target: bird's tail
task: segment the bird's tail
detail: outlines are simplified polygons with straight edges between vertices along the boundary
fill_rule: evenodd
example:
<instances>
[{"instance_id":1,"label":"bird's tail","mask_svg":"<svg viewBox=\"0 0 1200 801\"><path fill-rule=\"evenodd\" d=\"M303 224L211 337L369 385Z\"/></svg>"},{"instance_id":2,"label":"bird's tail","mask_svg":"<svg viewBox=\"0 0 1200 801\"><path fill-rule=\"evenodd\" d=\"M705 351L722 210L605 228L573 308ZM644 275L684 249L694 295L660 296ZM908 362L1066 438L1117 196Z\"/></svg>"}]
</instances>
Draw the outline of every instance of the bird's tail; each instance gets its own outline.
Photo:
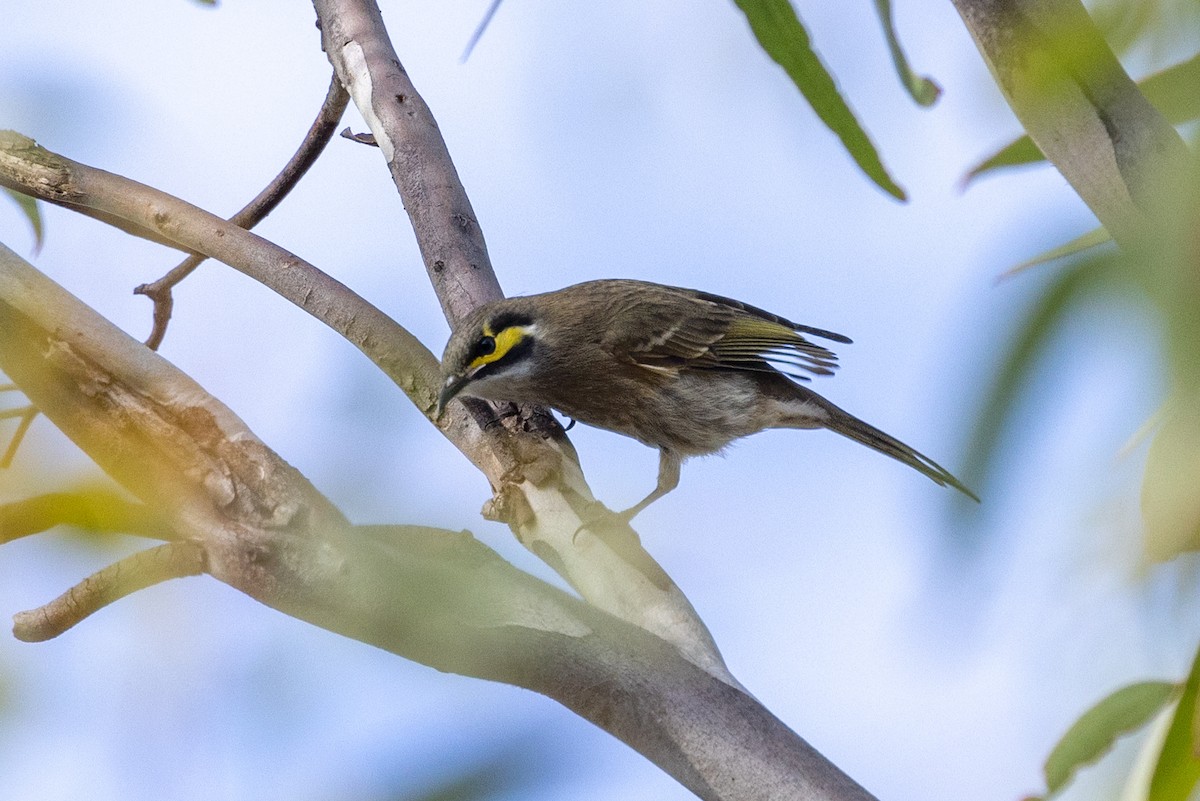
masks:
<instances>
[{"instance_id":1,"label":"bird's tail","mask_svg":"<svg viewBox=\"0 0 1200 801\"><path fill-rule=\"evenodd\" d=\"M979 503L978 496L941 465L902 442L848 413L819 395L802 387L797 387L803 391L805 403L817 406L827 415L820 421L820 425L841 435L874 449L915 469L940 485L952 487Z\"/></svg>"}]
</instances>

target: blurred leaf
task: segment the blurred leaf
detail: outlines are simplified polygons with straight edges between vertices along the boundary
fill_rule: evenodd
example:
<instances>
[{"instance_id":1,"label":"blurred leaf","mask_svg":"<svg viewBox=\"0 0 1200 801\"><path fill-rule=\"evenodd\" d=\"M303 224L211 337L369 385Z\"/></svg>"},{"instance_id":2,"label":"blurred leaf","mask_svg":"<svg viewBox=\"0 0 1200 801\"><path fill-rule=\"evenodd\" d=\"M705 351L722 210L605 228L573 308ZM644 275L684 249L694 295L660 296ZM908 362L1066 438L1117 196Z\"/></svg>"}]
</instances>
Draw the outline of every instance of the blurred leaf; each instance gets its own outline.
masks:
<instances>
[{"instance_id":1,"label":"blurred leaf","mask_svg":"<svg viewBox=\"0 0 1200 801\"><path fill-rule=\"evenodd\" d=\"M43 225L39 207L36 200L32 197L12 190L5 187L0 187L3 191L21 207L31 225L34 236L34 253L41 249L44 239Z\"/></svg>"},{"instance_id":2,"label":"blurred leaf","mask_svg":"<svg viewBox=\"0 0 1200 801\"><path fill-rule=\"evenodd\" d=\"M883 165L876 149L839 92L833 79L811 46L808 33L788 0L736 0L737 5L745 14L753 32L766 53L784 69L825 125L836 134L857 164L876 184L898 199L907 200L903 189L896 184Z\"/></svg>"},{"instance_id":3,"label":"blurred leaf","mask_svg":"<svg viewBox=\"0 0 1200 801\"><path fill-rule=\"evenodd\" d=\"M1128 2L1128 0L1114 0L1093 5L1090 12L1096 26L1100 29L1109 45L1117 54L1126 51L1145 35L1151 27L1159 18L1161 10L1156 0L1141 0L1137 2Z\"/></svg>"},{"instance_id":4,"label":"blurred leaf","mask_svg":"<svg viewBox=\"0 0 1200 801\"><path fill-rule=\"evenodd\" d=\"M1176 696L1178 688L1173 682L1147 681L1132 684L1115 691L1083 714L1068 730L1053 749L1044 766L1048 797L1057 793L1069 783L1079 769L1096 761L1111 749L1117 739L1143 726Z\"/></svg>"},{"instance_id":5,"label":"blurred leaf","mask_svg":"<svg viewBox=\"0 0 1200 801\"><path fill-rule=\"evenodd\" d=\"M1183 694L1176 709L1151 782L1148 801L1187 801L1200 778L1200 761L1197 754L1196 722L1197 692L1200 687L1200 650L1198 650L1185 685Z\"/></svg>"},{"instance_id":6,"label":"blurred leaf","mask_svg":"<svg viewBox=\"0 0 1200 801\"><path fill-rule=\"evenodd\" d=\"M1104 227L1100 227L1071 240L1064 244L1046 251L1002 273L999 280L1006 280L1030 268L1083 252L1111 241L1111 236Z\"/></svg>"},{"instance_id":7,"label":"blurred leaf","mask_svg":"<svg viewBox=\"0 0 1200 801\"><path fill-rule=\"evenodd\" d=\"M460 63L465 63L469 58L471 54L489 25L499 7L501 0L492 0L483 17L470 38L460 58Z\"/></svg>"},{"instance_id":8,"label":"blurred leaf","mask_svg":"<svg viewBox=\"0 0 1200 801\"><path fill-rule=\"evenodd\" d=\"M1162 415L1163 421L1149 449L1142 488L1142 510L1145 554L1150 560L1167 561L1186 551L1200 550L1200 454L1200 410L1196 406L1194 397L1189 403L1176 396L1169 401Z\"/></svg>"},{"instance_id":9,"label":"blurred leaf","mask_svg":"<svg viewBox=\"0 0 1200 801\"><path fill-rule=\"evenodd\" d=\"M1017 398L1027 385L1041 357L1070 313L1095 292L1110 285L1118 261L1114 255L1107 254L1077 262L1054 274L1022 321L1017 323L1010 338L1010 343L994 372L994 379L983 398L963 458L962 481L983 490L991 478L1002 434L1015 410Z\"/></svg>"},{"instance_id":10,"label":"blurred leaf","mask_svg":"<svg viewBox=\"0 0 1200 801\"><path fill-rule=\"evenodd\" d=\"M1139 81L1139 87L1148 100L1175 126L1200 117L1200 93L1195 88L1200 85L1200 53L1190 59ZM1043 154L1028 136L1022 136L985 159L965 174L961 183L964 188L981 175L997 169L1041 162L1045 160Z\"/></svg>"},{"instance_id":11,"label":"blurred leaf","mask_svg":"<svg viewBox=\"0 0 1200 801\"><path fill-rule=\"evenodd\" d=\"M894 23L890 0L875 0L875 6L886 37L896 71L902 83L915 102L922 106L931 106L936 102L942 91L941 87L929 77L919 76L912 70L900 45Z\"/></svg>"}]
</instances>

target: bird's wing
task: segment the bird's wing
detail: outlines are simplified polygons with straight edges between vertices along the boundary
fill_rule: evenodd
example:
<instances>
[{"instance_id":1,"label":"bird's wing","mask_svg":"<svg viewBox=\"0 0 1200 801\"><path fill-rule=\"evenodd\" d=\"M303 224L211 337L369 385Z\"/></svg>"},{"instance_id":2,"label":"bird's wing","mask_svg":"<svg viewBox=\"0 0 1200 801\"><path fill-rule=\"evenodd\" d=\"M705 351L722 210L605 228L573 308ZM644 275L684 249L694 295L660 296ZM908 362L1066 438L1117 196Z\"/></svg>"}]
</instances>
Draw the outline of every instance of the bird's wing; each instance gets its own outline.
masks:
<instances>
[{"instance_id":1,"label":"bird's wing","mask_svg":"<svg viewBox=\"0 0 1200 801\"><path fill-rule=\"evenodd\" d=\"M631 319L628 325L615 324L606 338L605 346L618 357L653 370L674 372L681 368L728 368L758 371L780 371L794 378L807 380L805 373L828 376L836 367L836 354L808 339L800 332L848 343L848 338L830 332L799 325L760 309L723 297L692 290L673 290L672 297L658 297L651 293L642 293L633 305L619 313Z\"/></svg>"}]
</instances>

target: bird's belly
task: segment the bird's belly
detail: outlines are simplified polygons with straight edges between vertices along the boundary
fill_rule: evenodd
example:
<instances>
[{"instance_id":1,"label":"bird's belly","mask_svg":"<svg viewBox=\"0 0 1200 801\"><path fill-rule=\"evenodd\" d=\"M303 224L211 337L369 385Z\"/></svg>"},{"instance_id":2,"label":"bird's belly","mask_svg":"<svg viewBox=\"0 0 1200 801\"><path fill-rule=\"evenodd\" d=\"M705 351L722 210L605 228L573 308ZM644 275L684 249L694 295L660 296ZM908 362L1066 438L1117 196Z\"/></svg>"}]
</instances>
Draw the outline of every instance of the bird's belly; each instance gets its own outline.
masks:
<instances>
[{"instance_id":1,"label":"bird's belly","mask_svg":"<svg viewBox=\"0 0 1200 801\"><path fill-rule=\"evenodd\" d=\"M644 376L631 380L618 375L610 376L603 392L587 393L572 392L572 397L556 397L550 404L572 419L632 437L652 447L667 449L684 456L709 454L720 450L733 441L773 425L753 376L734 372L685 370L655 383L653 402L638 402L648 392Z\"/></svg>"}]
</instances>

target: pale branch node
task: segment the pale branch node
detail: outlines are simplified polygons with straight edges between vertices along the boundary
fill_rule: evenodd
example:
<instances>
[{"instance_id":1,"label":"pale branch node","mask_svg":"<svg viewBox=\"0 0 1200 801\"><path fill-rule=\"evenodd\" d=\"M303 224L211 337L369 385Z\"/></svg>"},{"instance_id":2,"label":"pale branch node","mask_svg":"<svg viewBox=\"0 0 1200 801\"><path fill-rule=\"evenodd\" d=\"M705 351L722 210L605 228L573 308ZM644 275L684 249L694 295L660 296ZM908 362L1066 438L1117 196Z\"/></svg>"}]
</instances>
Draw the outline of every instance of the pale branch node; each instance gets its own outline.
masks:
<instances>
[{"instance_id":1,"label":"pale branch node","mask_svg":"<svg viewBox=\"0 0 1200 801\"><path fill-rule=\"evenodd\" d=\"M92 534L125 534L172 541L174 537L167 524L144 504L131 501L108 490L84 490L82 491L50 493L0 505L0 544L45 531L60 525L66 525Z\"/></svg>"},{"instance_id":2,"label":"pale branch node","mask_svg":"<svg viewBox=\"0 0 1200 801\"><path fill-rule=\"evenodd\" d=\"M619 533L573 535L590 516L593 498L564 433L549 414L531 409L494 427L496 408L484 402L450 405L470 410L470 418L457 417L442 429L454 443L483 436L483 444L500 458L491 461L497 472L477 458L472 460L488 477L496 496L488 510L519 513L506 519L520 542L567 580L588 601L673 643L688 659L734 687L741 687L726 667L709 631L681 590L643 548L634 530L625 524ZM314 0L324 48L384 156L412 226L428 274L451 327L480 304L503 296L488 256L483 234L430 108L418 92L393 47L377 5L369 0Z\"/></svg>"},{"instance_id":3,"label":"pale branch node","mask_svg":"<svg viewBox=\"0 0 1200 801\"><path fill-rule=\"evenodd\" d=\"M218 259L258 281L330 326L362 351L404 391L423 414L432 419L440 383L438 359L410 333L344 285L297 256L255 234L176 198L135 181L64 158L13 132L0 132L0 184L82 211L144 237ZM495 492L518 492L536 500L516 534L523 544L557 571L590 602L675 644L685 656L731 685L739 686L727 669L707 629L675 583L648 581L644 563L652 560L630 528L624 540L630 547L613 550L609 537L573 536L585 520L593 500L561 427L544 422L549 415L532 412L504 420L501 426L488 426L495 414L487 404L453 404L435 424L488 478ZM640 564L627 560L631 549L638 553Z\"/></svg>"},{"instance_id":4,"label":"pale branch node","mask_svg":"<svg viewBox=\"0 0 1200 801\"><path fill-rule=\"evenodd\" d=\"M252 200L229 219L231 223L247 230L252 229L278 206L315 162L328 143L349 102L349 96L335 73L320 110L297 151L274 179ZM208 257L199 253L192 253L165 275L153 282L137 286L133 293L145 295L153 301L153 328L145 343L152 349L158 349L164 337L173 311L173 288L195 270Z\"/></svg>"},{"instance_id":5,"label":"pale branch node","mask_svg":"<svg viewBox=\"0 0 1200 801\"><path fill-rule=\"evenodd\" d=\"M0 368L50 420L127 490L160 513L179 541L97 574L58 601L18 619L18 634L33 639L54 635L116 596L166 577L203 572L284 613L442 670L524 686L563 704L638 750L705 800L786 798L816 801L868 801L872 797L751 697L684 658L676 646L516 569L469 535L409 526L354 528L305 478L271 451L230 411L162 357L144 347L0 245Z\"/></svg>"},{"instance_id":6,"label":"pale branch node","mask_svg":"<svg viewBox=\"0 0 1200 801\"><path fill-rule=\"evenodd\" d=\"M129 594L173 578L198 575L204 571L204 551L199 544L191 542L171 542L135 553L93 574L54 600L40 607L14 615L13 633L17 639L27 642L40 642L56 637L100 609Z\"/></svg>"}]
</instances>

